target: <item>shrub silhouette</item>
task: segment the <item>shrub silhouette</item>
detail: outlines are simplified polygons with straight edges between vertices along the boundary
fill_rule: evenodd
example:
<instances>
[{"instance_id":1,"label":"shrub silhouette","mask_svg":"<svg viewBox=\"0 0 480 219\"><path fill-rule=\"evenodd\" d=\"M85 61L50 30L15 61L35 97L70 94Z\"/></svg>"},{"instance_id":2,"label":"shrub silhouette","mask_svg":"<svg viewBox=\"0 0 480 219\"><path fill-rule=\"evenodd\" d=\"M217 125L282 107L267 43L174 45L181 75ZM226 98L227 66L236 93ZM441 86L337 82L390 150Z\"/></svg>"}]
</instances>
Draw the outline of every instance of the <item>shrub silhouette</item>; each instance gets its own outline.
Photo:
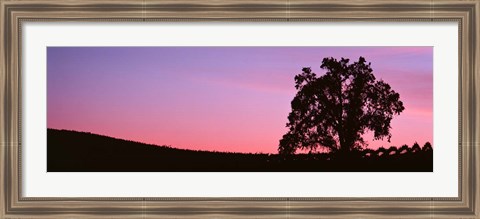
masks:
<instances>
[{"instance_id":1,"label":"shrub silhouette","mask_svg":"<svg viewBox=\"0 0 480 219\"><path fill-rule=\"evenodd\" d=\"M433 150L432 146L430 142L426 142L423 147L422 150L422 151L426 152L431 151Z\"/></svg>"},{"instance_id":2,"label":"shrub silhouette","mask_svg":"<svg viewBox=\"0 0 480 219\"><path fill-rule=\"evenodd\" d=\"M416 142L415 142L412 147L411 151L414 153L420 151L421 151L421 149L418 143Z\"/></svg>"},{"instance_id":3,"label":"shrub silhouette","mask_svg":"<svg viewBox=\"0 0 480 219\"><path fill-rule=\"evenodd\" d=\"M407 147L409 146L405 144L403 145L399 148L397 153L400 154L406 154L411 152L409 147Z\"/></svg>"},{"instance_id":4,"label":"shrub silhouette","mask_svg":"<svg viewBox=\"0 0 480 219\"><path fill-rule=\"evenodd\" d=\"M363 154L363 158L371 158L376 156L377 154L375 153L377 152L371 149L365 149L364 151L363 149L364 156Z\"/></svg>"},{"instance_id":5,"label":"shrub silhouette","mask_svg":"<svg viewBox=\"0 0 480 219\"><path fill-rule=\"evenodd\" d=\"M422 154L427 154L433 151L433 149L430 143L426 142L423 148L421 150L417 142L415 142L412 147L408 147L408 145L404 144L399 148L392 146L387 149L383 147L378 148L377 150L367 149L362 150L362 158L366 158L391 157L408 156Z\"/></svg>"},{"instance_id":6,"label":"shrub silhouette","mask_svg":"<svg viewBox=\"0 0 480 219\"><path fill-rule=\"evenodd\" d=\"M383 147L381 147L377 149L377 153L376 153L378 157L382 157L386 155L387 154L387 150Z\"/></svg>"},{"instance_id":7,"label":"shrub silhouette","mask_svg":"<svg viewBox=\"0 0 480 219\"><path fill-rule=\"evenodd\" d=\"M396 148L398 147L392 146L387 150L387 155L392 155L397 154L398 149Z\"/></svg>"},{"instance_id":8,"label":"shrub silhouette","mask_svg":"<svg viewBox=\"0 0 480 219\"><path fill-rule=\"evenodd\" d=\"M278 150L280 154L293 154L299 149L314 150L320 147L326 148L331 152L339 152L344 155L351 154L366 145L362 135L368 130L373 132L375 141L386 137L390 142L390 122L395 114L399 114L405 109L400 99L400 95L391 89L390 85L382 80L376 80L371 67L371 63L367 63L364 58L360 57L357 62L349 64L349 59L342 58L338 60L333 58L324 58L320 67L327 71L324 75L318 76L309 68L303 68L301 73L295 76L295 86L297 93L291 103L292 110L289 115L287 126L289 130L280 141Z\"/></svg>"}]
</instances>

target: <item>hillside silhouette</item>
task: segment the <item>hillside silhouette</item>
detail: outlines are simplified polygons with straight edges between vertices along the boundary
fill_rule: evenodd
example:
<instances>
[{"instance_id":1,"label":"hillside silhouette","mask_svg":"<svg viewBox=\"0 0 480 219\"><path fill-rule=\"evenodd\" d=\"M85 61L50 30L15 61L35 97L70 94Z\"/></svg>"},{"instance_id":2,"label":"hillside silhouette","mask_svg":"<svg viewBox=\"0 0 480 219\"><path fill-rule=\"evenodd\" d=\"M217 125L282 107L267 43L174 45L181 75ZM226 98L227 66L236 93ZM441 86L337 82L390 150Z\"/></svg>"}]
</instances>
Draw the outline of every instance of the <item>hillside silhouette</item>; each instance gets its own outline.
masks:
<instances>
[{"instance_id":1,"label":"hillside silhouette","mask_svg":"<svg viewBox=\"0 0 480 219\"><path fill-rule=\"evenodd\" d=\"M374 150L368 149L352 153L347 160L327 153L309 154L262 154L217 152L186 150L148 144L114 138L90 133L65 130L47 129L47 172L54 172L433 172L433 148L428 142L422 148L416 142L411 148L406 145L399 148L393 147Z\"/></svg>"}]
</instances>

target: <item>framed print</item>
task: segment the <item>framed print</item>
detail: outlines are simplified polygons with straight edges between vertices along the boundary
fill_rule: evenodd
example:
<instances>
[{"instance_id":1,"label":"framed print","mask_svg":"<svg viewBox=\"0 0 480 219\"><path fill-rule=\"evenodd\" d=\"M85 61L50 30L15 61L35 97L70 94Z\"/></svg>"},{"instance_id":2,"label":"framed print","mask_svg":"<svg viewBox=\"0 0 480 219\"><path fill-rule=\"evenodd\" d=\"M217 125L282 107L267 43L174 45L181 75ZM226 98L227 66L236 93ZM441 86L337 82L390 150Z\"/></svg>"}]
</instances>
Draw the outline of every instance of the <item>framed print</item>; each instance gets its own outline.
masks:
<instances>
[{"instance_id":1,"label":"framed print","mask_svg":"<svg viewBox=\"0 0 480 219\"><path fill-rule=\"evenodd\" d=\"M190 47L47 47L47 172L146 172L306 172L339 171L350 172L399 171L412 172L433 171L433 148L431 143L433 132L433 47ZM318 78L311 67L304 67L298 75L290 74L319 54L332 56L323 58L321 69L326 72ZM330 86L333 82L342 85L342 95ZM358 59L351 62L348 58L333 58L341 54ZM351 72L341 77L335 77L338 71ZM288 121L287 130L283 130L282 117ZM342 129L351 129L352 136L348 136ZM292 107L290 114L286 111L289 101ZM108 136L119 136L131 141L112 138ZM159 146L162 142L170 142L169 146ZM392 69L403 69L404 73L396 72ZM307 124L304 117L313 117ZM107 136L93 133L112 133ZM398 121L391 121L398 114ZM402 144L408 141L414 146ZM347 110L356 107L358 111ZM93 66L102 70L92 70ZM179 72L173 76L169 72ZM309 101L319 99L314 103Z\"/></svg>"},{"instance_id":2,"label":"framed print","mask_svg":"<svg viewBox=\"0 0 480 219\"><path fill-rule=\"evenodd\" d=\"M346 218L370 217L419 218L479 218L478 113L478 23L479 1L298 1L100 1L38 1L1 1L1 107L1 218L89 218L212 218L310 218L323 217Z\"/></svg>"}]
</instances>

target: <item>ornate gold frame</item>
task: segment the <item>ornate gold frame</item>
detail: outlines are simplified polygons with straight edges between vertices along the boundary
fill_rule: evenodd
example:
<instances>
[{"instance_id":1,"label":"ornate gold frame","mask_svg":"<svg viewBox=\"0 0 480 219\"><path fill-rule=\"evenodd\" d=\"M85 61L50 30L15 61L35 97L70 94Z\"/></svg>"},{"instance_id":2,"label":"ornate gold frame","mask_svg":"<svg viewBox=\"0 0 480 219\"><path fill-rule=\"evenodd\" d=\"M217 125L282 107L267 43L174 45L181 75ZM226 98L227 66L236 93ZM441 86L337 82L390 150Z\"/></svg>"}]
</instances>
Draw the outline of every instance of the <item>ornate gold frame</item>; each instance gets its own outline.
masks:
<instances>
[{"instance_id":1,"label":"ornate gold frame","mask_svg":"<svg viewBox=\"0 0 480 219\"><path fill-rule=\"evenodd\" d=\"M397 217L412 218L480 218L479 192L480 160L479 139L480 111L479 66L480 62L479 29L480 0L394 0L390 1L370 0L286 0L282 1L268 0L205 0L201 1L189 0L144 0L140 1L126 0L0 0L0 131L1 146L0 153L0 218L64 218L68 217L95 218L166 218L175 217L198 218L226 217L233 218L313 218L321 217L348 218L364 217L369 218ZM459 129L460 135L459 150L460 154L459 173L459 197L453 198L366 198L303 198L299 197L283 198L83 198L36 198L22 197L21 182L21 85L21 31L23 22L48 21L135 21L140 22L163 21L226 21L233 21L326 22L364 21L383 22L426 22L453 21L459 24L459 60L460 96Z\"/></svg>"}]
</instances>

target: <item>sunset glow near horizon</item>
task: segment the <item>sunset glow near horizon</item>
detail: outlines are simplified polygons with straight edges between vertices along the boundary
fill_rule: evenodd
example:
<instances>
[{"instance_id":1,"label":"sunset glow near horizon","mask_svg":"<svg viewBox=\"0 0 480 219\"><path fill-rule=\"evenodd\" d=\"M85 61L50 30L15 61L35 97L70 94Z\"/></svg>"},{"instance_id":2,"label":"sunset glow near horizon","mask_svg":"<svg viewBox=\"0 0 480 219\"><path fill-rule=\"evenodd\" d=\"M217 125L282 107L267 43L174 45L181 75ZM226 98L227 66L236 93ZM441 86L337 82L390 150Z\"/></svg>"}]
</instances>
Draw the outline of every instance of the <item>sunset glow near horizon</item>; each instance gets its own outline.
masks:
<instances>
[{"instance_id":1,"label":"sunset glow near horizon","mask_svg":"<svg viewBox=\"0 0 480 219\"><path fill-rule=\"evenodd\" d=\"M361 55L370 63L377 81L382 79L400 94L400 100L404 103L405 111L393 117L390 143L385 140L374 141L371 133L364 136L370 148L410 145L417 141L422 147L426 141L433 143L433 47L47 47L47 128L63 129L94 133L122 139L186 149L216 151L259 153L277 153L279 141L286 132L287 116L291 110L290 103L296 94L294 76L302 72L302 67L310 67L319 76L325 72L319 68L324 57L347 58L354 63Z\"/></svg>"}]
</instances>

